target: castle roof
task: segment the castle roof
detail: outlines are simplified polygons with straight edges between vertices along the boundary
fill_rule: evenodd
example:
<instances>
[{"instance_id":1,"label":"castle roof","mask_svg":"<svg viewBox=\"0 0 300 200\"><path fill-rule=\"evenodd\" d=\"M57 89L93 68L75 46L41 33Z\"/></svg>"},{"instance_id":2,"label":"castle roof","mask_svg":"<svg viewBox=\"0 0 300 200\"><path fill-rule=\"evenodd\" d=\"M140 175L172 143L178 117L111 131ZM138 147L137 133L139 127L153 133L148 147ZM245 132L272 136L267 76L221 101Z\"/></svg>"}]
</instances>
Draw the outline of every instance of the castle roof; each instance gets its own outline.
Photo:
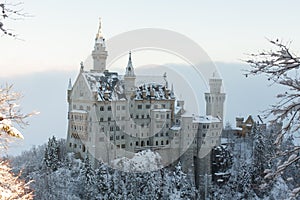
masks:
<instances>
[{"instance_id":1,"label":"castle roof","mask_svg":"<svg viewBox=\"0 0 300 200\"><path fill-rule=\"evenodd\" d=\"M164 100L175 99L174 93L168 89L165 85L153 83L146 83L136 88L135 97L134 95L135 100Z\"/></svg>"},{"instance_id":2,"label":"castle roof","mask_svg":"<svg viewBox=\"0 0 300 200\"><path fill-rule=\"evenodd\" d=\"M218 123L222 121L218 118L214 117L210 115L205 115L207 116L194 116L193 119L193 123Z\"/></svg>"},{"instance_id":3,"label":"castle roof","mask_svg":"<svg viewBox=\"0 0 300 200\"><path fill-rule=\"evenodd\" d=\"M118 100L124 100L126 99L124 87L124 81L121 76L118 75L118 73L105 71L104 73L92 72L82 72L83 76L86 80L91 91L97 93L97 100L102 101L109 100L107 101ZM145 83L138 87L137 86L133 96L135 100L164 100L175 99L175 94L165 86L161 84L151 83Z\"/></svg>"},{"instance_id":4,"label":"castle roof","mask_svg":"<svg viewBox=\"0 0 300 200\"><path fill-rule=\"evenodd\" d=\"M84 72L83 75L87 82L91 90L92 91L97 93L97 99L98 101L102 101L109 100L107 101L118 100L125 100L124 87L121 83L120 79L117 73L115 72L111 72L105 71L104 73L90 72Z\"/></svg>"}]
</instances>

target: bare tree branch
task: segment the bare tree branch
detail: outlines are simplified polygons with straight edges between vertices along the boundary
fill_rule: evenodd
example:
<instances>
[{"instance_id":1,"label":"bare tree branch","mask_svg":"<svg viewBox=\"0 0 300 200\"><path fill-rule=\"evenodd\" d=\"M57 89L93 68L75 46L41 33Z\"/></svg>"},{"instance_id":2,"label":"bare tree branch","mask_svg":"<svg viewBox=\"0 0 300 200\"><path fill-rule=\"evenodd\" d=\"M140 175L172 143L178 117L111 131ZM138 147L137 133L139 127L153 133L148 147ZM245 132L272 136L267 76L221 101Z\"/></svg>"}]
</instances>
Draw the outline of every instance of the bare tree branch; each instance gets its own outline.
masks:
<instances>
[{"instance_id":1,"label":"bare tree branch","mask_svg":"<svg viewBox=\"0 0 300 200\"><path fill-rule=\"evenodd\" d=\"M249 55L249 59L245 61L250 65L251 69L245 73L246 77L253 75L265 75L268 80L272 82L272 85L276 84L286 88L285 92L277 95L278 102L270 106L270 108L265 111L265 117L271 117L270 123L280 123L284 124L282 129L277 133L277 137L274 143L277 147L278 152L277 153L276 158L289 155L289 158L285 160L282 164L279 163L276 170L266 170L265 179L273 179L273 180L290 166L300 160L299 151L300 153L300 147L298 146L292 149L284 150L280 148L285 135L289 134L293 135L300 130L300 80L298 74L299 74L300 58L293 54L290 50L288 44L284 44L278 40L269 40L270 43L275 46L275 50L265 51ZM293 197L300 195L300 188L295 188L292 192Z\"/></svg>"},{"instance_id":2,"label":"bare tree branch","mask_svg":"<svg viewBox=\"0 0 300 200\"><path fill-rule=\"evenodd\" d=\"M13 31L5 26L7 20L21 20L27 17L30 17L30 15L22 10L24 9L20 7L23 6L23 2L11 3L7 3L6 1L4 2L0 2L0 31L2 31L4 35L6 35L11 36L16 38L17 36L17 34Z\"/></svg>"}]
</instances>

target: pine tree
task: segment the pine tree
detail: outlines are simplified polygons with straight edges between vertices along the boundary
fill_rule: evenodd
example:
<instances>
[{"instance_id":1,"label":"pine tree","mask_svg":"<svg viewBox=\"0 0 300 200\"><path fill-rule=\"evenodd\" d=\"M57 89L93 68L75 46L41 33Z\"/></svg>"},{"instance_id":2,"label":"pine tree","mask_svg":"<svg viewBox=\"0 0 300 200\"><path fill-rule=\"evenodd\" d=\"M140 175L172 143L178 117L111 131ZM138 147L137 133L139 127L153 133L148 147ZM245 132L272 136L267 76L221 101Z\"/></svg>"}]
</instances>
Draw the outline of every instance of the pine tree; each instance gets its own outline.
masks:
<instances>
[{"instance_id":1,"label":"pine tree","mask_svg":"<svg viewBox=\"0 0 300 200\"><path fill-rule=\"evenodd\" d=\"M46 167L52 171L56 171L60 165L59 146L57 141L55 137L54 135L52 138L49 138L47 148L46 146L44 158L44 162L46 166Z\"/></svg>"},{"instance_id":2,"label":"pine tree","mask_svg":"<svg viewBox=\"0 0 300 200\"><path fill-rule=\"evenodd\" d=\"M98 193L97 198L102 199L107 199L108 197L108 192L109 188L108 181L109 180L108 167L103 163L101 162L100 161L99 166L95 173L96 180L96 184L98 191Z\"/></svg>"},{"instance_id":3,"label":"pine tree","mask_svg":"<svg viewBox=\"0 0 300 200\"><path fill-rule=\"evenodd\" d=\"M90 199L95 199L96 194L95 177L95 173L91 166L91 162L90 161L89 156L86 156L85 161L84 159L83 167L81 173L83 176L84 190L83 199L92 200Z\"/></svg>"}]
</instances>

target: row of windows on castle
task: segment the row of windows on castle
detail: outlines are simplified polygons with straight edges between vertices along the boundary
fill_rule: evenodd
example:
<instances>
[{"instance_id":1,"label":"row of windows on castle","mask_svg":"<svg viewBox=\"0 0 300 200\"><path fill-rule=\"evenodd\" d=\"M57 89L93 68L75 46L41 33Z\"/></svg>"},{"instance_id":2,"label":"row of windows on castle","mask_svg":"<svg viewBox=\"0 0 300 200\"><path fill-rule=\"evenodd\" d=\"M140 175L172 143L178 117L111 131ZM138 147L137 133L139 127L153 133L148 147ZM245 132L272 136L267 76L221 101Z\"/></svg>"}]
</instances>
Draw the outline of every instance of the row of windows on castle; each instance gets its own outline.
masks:
<instances>
[{"instance_id":1,"label":"row of windows on castle","mask_svg":"<svg viewBox=\"0 0 300 200\"><path fill-rule=\"evenodd\" d=\"M218 101L222 102L226 99L225 98L220 96L219 97L215 97L215 98L210 96L206 97L208 96L205 97L206 101L210 102L208 103L213 103L215 99L216 102L220 102Z\"/></svg>"},{"instance_id":2,"label":"row of windows on castle","mask_svg":"<svg viewBox=\"0 0 300 200\"><path fill-rule=\"evenodd\" d=\"M150 146L150 142L149 140L145 141L143 140L141 141L137 141L135 142L135 146L139 146L143 147L146 146ZM155 141L155 146L158 146L169 145L169 140L162 140L158 141ZM124 144L111 145L111 148L112 150L115 145L117 148L121 148L125 149L126 148L126 144L122 143ZM74 144L70 143L69 142L69 147L72 148L72 146L75 150L77 148L77 144L75 142ZM85 145L79 145L79 149L81 149L83 153L84 152L86 151ZM100 137L99 140L101 142L105 141L104 140L104 137ZM213 145L215 141L213 140L211 140L211 142ZM131 148L133 145L132 141L130 144ZM203 139L202 143L204 144L206 143ZM194 140L193 143L196 144L196 140ZM178 141L174 143L177 144L178 144Z\"/></svg>"},{"instance_id":3,"label":"row of windows on castle","mask_svg":"<svg viewBox=\"0 0 300 200\"><path fill-rule=\"evenodd\" d=\"M74 131L87 131L87 126L79 124L72 124L71 126L71 130ZM123 124L120 129L120 127L115 125L111 125L109 128L109 131L113 132L114 131L123 131L125 130L125 126ZM166 128L170 128L169 122L165 124L156 124L156 128L161 128L165 127ZM149 124L146 124L146 126L143 122L139 127L144 128L149 128ZM130 124L130 128L133 129L137 129L138 126L135 124ZM203 124L202 127L204 129L209 129L210 127L208 124ZM212 129L217 128L218 128L218 124L212 124L211 126ZM193 124L192 127L193 129L197 129L198 127L198 125L197 124ZM104 128L103 125L100 129L101 132L104 132ZM100 122L103 122L103 118L100 118ZM109 121L112 119L108 118L108 122ZM92 131L90 125L90 132ZM77 115L76 114L74 118L76 118ZM187 128L190 129L189 125ZM79 119L81 117L80 115Z\"/></svg>"},{"instance_id":4,"label":"row of windows on castle","mask_svg":"<svg viewBox=\"0 0 300 200\"><path fill-rule=\"evenodd\" d=\"M78 120L80 121L87 120L87 116L86 114L76 113L72 113L69 118L72 120ZM140 115L136 115L130 114L130 118L141 119L150 119L150 115L149 114L145 115L144 114ZM166 113L168 114L156 114L155 117L157 119L170 119L170 114ZM100 117L99 120L101 122L108 122L113 120L112 117L107 117L106 120L102 117ZM122 120L123 121L127 118L124 116L116 116L114 120L118 121ZM92 119L90 118L89 120L91 121Z\"/></svg>"},{"instance_id":5,"label":"row of windows on castle","mask_svg":"<svg viewBox=\"0 0 300 200\"><path fill-rule=\"evenodd\" d=\"M151 104L147 104L143 105L144 104L139 104L137 105L137 109L138 109L142 110L144 106L145 109L149 109L151 108ZM110 105L106 106L100 106L99 109L101 111L110 111L112 110L112 106ZM152 107L155 109L161 108L164 109L166 108L166 104L154 104ZM125 110L126 108L126 106L124 105L117 105L116 108L116 110ZM90 106L86 106L86 110L90 111L91 109L91 107ZM80 105L79 108L80 110L84 110L84 106ZM77 107L74 103L73 108L73 109L77 109ZM133 107L133 104L131 104L131 107Z\"/></svg>"}]
</instances>

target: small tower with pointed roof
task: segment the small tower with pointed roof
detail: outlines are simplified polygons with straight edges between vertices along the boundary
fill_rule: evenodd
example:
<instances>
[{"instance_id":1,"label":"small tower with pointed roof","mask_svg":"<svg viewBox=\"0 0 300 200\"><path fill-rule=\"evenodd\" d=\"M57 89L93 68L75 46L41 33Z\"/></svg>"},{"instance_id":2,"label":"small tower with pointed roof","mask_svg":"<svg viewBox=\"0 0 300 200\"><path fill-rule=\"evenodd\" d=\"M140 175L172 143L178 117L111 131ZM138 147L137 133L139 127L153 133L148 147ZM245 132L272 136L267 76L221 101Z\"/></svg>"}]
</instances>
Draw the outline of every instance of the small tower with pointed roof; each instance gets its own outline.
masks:
<instances>
[{"instance_id":1,"label":"small tower with pointed roof","mask_svg":"<svg viewBox=\"0 0 300 200\"><path fill-rule=\"evenodd\" d=\"M131 56L131 52L129 52L129 58L124 77L125 93L127 98L131 96L135 89L135 81L136 77L135 75L133 66Z\"/></svg>"},{"instance_id":2,"label":"small tower with pointed roof","mask_svg":"<svg viewBox=\"0 0 300 200\"><path fill-rule=\"evenodd\" d=\"M93 67L92 71L97 72L103 73L106 69L106 61L108 54L106 50L105 44L105 40L102 33L101 22L101 17L99 20L99 26L98 31L96 35L94 49L92 52L93 63Z\"/></svg>"},{"instance_id":3,"label":"small tower with pointed roof","mask_svg":"<svg viewBox=\"0 0 300 200\"><path fill-rule=\"evenodd\" d=\"M206 115L210 115L214 117L219 117L223 122L223 113L225 97L225 93L222 93L221 90L222 83L222 79L216 77L215 73L213 73L213 77L209 79L209 83L210 91L209 93L205 93L206 107Z\"/></svg>"}]
</instances>

